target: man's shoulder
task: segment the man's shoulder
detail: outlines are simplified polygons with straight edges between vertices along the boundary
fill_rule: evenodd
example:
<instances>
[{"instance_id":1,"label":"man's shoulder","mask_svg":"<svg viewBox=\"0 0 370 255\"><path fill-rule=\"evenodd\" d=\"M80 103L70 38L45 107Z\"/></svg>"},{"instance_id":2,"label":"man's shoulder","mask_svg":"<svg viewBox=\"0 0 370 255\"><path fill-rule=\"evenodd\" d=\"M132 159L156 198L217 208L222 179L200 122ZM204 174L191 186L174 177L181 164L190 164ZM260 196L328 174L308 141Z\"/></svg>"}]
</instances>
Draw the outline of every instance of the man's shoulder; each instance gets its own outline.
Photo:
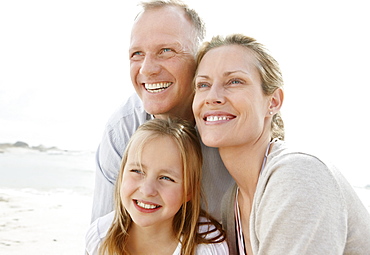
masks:
<instances>
[{"instance_id":1,"label":"man's shoulder","mask_svg":"<svg viewBox=\"0 0 370 255\"><path fill-rule=\"evenodd\" d=\"M139 125L145 122L149 117L149 115L144 109L143 103L136 93L134 93L123 102L113 114L112 114L107 123L107 127L113 128L118 125L121 126L124 124L130 125L130 126L135 123L139 124Z\"/></svg>"}]
</instances>

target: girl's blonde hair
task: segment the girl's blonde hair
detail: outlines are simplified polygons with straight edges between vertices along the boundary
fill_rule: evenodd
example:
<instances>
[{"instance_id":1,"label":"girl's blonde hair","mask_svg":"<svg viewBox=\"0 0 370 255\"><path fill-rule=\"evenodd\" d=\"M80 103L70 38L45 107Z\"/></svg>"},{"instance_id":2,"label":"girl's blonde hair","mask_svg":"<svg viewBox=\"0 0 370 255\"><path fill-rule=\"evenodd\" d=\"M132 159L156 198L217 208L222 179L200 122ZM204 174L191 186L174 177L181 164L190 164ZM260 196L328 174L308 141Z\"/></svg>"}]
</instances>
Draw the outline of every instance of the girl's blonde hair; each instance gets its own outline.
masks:
<instances>
[{"instance_id":1,"label":"girl's blonde hair","mask_svg":"<svg viewBox=\"0 0 370 255\"><path fill-rule=\"evenodd\" d=\"M200 143L195 128L189 123L183 120L177 119L169 119L165 120L157 119L153 119L141 125L131 138L123 155L121 169L115 185L115 196L114 200L115 206L115 214L113 222L108 232L99 249L99 254L107 254L112 255L125 254L129 254L126 248L126 244L128 233L132 220L129 214L122 204L121 199L120 192L124 169L128 157L128 153L134 141L140 141L139 150L136 154L140 155L146 142L159 137L170 137L177 145L181 153L181 158L183 165L183 201L182 206L175 216L173 222L173 230L174 234L182 245L181 254L191 255L195 253L195 248L198 243L213 243L225 240L224 232L220 224L200 208L201 200L201 181L202 155ZM198 221L200 216L207 217L211 222L205 223L215 227L210 227L208 232L199 234L198 230L200 226L206 224ZM206 240L205 236L216 231L220 233L214 238ZM187 194L191 194L191 199L187 202Z\"/></svg>"},{"instance_id":2,"label":"girl's blonde hair","mask_svg":"<svg viewBox=\"0 0 370 255\"><path fill-rule=\"evenodd\" d=\"M267 51L262 44L258 43L255 39L241 34L233 34L228 36L224 37L219 36L213 37L210 42L205 42L202 46L198 53L197 60L197 65L198 65L206 53L212 49L223 46L232 45L238 45L244 47L248 49L252 52L255 57L257 61L256 67L260 75L262 82L262 89L265 95L271 95L277 89L283 87L283 80L281 71L278 63ZM285 133L284 128L284 123L281 116L281 112L277 112L273 117L271 125L271 139L277 138L284 140Z\"/></svg>"}]
</instances>

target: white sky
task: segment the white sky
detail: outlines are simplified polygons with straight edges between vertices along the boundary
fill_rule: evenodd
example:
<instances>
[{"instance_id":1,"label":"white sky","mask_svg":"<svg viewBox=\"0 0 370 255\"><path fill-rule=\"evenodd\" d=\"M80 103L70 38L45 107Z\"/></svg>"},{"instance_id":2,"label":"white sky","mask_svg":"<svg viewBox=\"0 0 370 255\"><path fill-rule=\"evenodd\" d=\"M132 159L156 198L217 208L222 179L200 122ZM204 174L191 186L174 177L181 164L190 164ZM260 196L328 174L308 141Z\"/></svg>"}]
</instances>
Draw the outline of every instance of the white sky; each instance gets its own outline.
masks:
<instances>
[{"instance_id":1,"label":"white sky","mask_svg":"<svg viewBox=\"0 0 370 255\"><path fill-rule=\"evenodd\" d=\"M100 140L106 121L113 112L133 90L129 77L128 44L131 25L138 10L135 1L105 1L71 0L58 1L42 0L0 1L0 143L22 141L34 145L57 146L64 149L84 149L95 150ZM340 1L329 0L295 1L243 1L232 0L217 2L192 0L186 2L200 13L207 25L207 39L216 34L242 33L255 38L266 46L280 63L284 75L286 98L282 112L285 123L287 142L326 154L346 173L354 173L359 183L365 179L370 184L370 168L367 161L370 139L368 133L369 99L370 40L369 29L370 19L368 3L364 0Z\"/></svg>"}]
</instances>

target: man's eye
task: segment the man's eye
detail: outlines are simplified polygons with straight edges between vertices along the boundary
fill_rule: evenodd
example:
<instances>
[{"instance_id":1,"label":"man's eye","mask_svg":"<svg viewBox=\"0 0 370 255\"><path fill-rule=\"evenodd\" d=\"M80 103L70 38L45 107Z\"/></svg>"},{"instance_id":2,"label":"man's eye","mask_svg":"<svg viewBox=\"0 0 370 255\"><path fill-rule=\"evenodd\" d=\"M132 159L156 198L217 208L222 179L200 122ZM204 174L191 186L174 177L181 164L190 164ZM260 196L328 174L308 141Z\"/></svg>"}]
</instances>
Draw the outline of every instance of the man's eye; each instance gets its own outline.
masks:
<instances>
[{"instance_id":1,"label":"man's eye","mask_svg":"<svg viewBox=\"0 0 370 255\"><path fill-rule=\"evenodd\" d=\"M173 49L169 48L164 48L159 51L159 55L157 55L161 58L170 58L174 56L175 56L176 52Z\"/></svg>"},{"instance_id":2,"label":"man's eye","mask_svg":"<svg viewBox=\"0 0 370 255\"><path fill-rule=\"evenodd\" d=\"M143 52L139 51L135 51L137 52L133 52L131 55L131 58L135 58L143 56Z\"/></svg>"},{"instance_id":3,"label":"man's eye","mask_svg":"<svg viewBox=\"0 0 370 255\"><path fill-rule=\"evenodd\" d=\"M160 177L160 179L169 181L174 182L175 182L173 179L167 176L164 176Z\"/></svg>"}]
</instances>

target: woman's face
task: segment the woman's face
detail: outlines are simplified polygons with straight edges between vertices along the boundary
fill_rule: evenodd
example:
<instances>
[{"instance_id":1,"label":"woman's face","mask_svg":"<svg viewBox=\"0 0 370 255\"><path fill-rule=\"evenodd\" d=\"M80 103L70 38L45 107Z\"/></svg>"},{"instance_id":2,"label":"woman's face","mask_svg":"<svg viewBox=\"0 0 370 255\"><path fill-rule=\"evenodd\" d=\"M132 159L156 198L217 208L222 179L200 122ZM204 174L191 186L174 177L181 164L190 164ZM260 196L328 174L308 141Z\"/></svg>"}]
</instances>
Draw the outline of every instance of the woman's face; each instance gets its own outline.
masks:
<instances>
[{"instance_id":1,"label":"woman's face","mask_svg":"<svg viewBox=\"0 0 370 255\"><path fill-rule=\"evenodd\" d=\"M193 110L199 132L203 141L207 146L216 147L230 147L239 146L248 143L254 144L257 140L269 133L270 128L269 97L264 95L261 84L261 79L258 71L256 67L257 61L251 50L238 45L230 45L214 48L205 54L198 67L198 71L195 78L196 93L193 103Z\"/></svg>"}]
</instances>

